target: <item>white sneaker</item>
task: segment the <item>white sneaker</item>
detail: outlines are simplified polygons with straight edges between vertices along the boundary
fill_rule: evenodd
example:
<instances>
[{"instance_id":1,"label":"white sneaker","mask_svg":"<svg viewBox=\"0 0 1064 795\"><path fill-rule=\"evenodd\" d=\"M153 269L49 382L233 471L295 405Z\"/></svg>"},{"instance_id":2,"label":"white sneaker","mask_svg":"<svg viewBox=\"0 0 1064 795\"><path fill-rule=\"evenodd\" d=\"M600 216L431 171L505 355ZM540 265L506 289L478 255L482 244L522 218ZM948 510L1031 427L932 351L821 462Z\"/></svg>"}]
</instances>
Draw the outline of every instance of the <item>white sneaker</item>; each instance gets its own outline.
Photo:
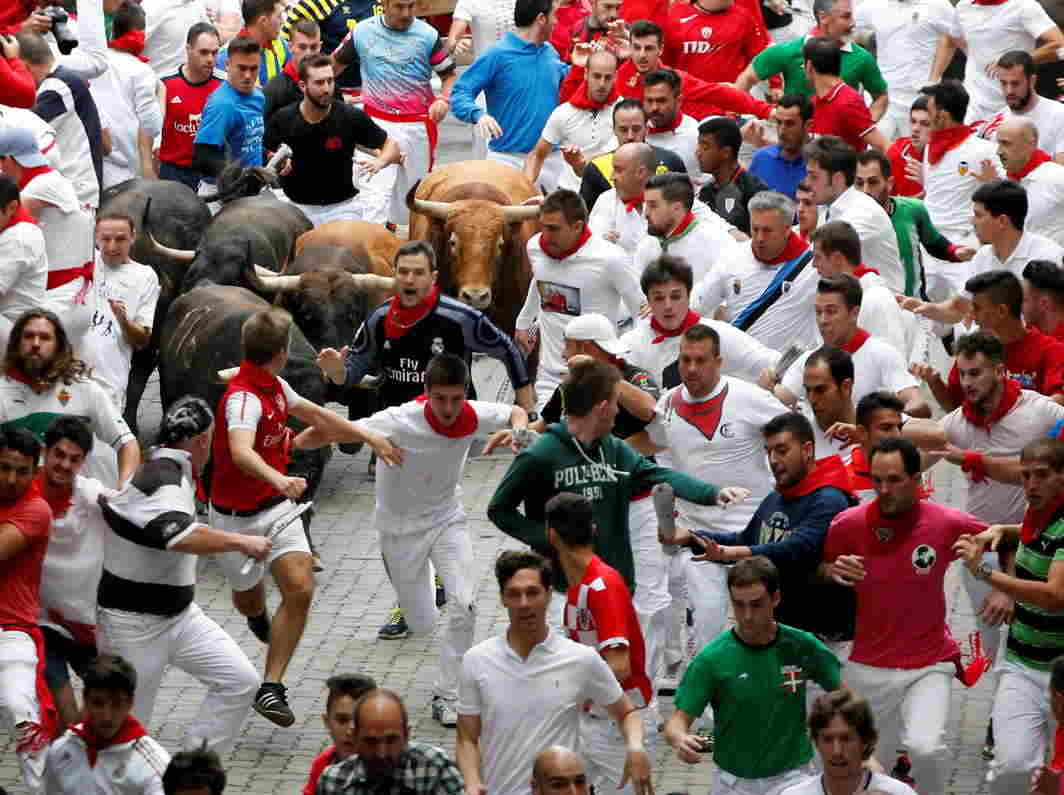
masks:
<instances>
[{"instance_id":1,"label":"white sneaker","mask_svg":"<svg viewBox=\"0 0 1064 795\"><path fill-rule=\"evenodd\" d=\"M457 714L453 701L446 700L438 696L433 698L432 703L432 718L446 728L454 728L457 724Z\"/></svg>"}]
</instances>

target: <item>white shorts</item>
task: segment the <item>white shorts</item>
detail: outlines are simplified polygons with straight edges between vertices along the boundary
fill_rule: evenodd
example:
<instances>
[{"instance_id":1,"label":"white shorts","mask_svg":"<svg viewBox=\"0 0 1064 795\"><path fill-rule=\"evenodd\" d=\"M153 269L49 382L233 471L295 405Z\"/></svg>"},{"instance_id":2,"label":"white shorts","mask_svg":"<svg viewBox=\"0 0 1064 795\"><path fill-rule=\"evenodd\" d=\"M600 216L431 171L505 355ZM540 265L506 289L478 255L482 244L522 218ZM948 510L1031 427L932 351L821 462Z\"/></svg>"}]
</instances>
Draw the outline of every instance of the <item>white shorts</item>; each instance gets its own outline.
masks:
<instances>
[{"instance_id":1,"label":"white shorts","mask_svg":"<svg viewBox=\"0 0 1064 795\"><path fill-rule=\"evenodd\" d=\"M276 536L271 536L272 548L263 565L252 566L250 572L242 575L241 571L248 559L242 552L229 552L216 557L231 588L238 592L251 590L263 579L266 570L278 559L286 554L298 552L311 555L304 530L302 517L290 524ZM249 535L266 536L276 522L296 510L296 504L288 499L277 505L247 517L225 515L211 505L209 518L211 526L217 529Z\"/></svg>"},{"instance_id":2,"label":"white shorts","mask_svg":"<svg viewBox=\"0 0 1064 795\"><path fill-rule=\"evenodd\" d=\"M622 790L619 786L623 776L627 752L626 742L617 723L607 716L596 713L585 713L580 714L580 751L586 762L589 780L596 792L623 795L635 795L634 783L629 781ZM658 734L656 723L657 711L645 707L637 710L643 722L645 748L649 757L654 760L657 756Z\"/></svg>"},{"instance_id":3,"label":"white shorts","mask_svg":"<svg viewBox=\"0 0 1064 795\"><path fill-rule=\"evenodd\" d=\"M358 195L347 200L331 204L315 205L301 204L286 198L291 204L301 210L312 223L316 227L331 221L342 220L361 220L361 206Z\"/></svg>"},{"instance_id":4,"label":"white shorts","mask_svg":"<svg viewBox=\"0 0 1064 795\"><path fill-rule=\"evenodd\" d=\"M36 643L27 633L15 630L0 630L0 720L6 728L10 729L24 722L39 722L39 704L36 694L36 673L38 662Z\"/></svg>"},{"instance_id":5,"label":"white shorts","mask_svg":"<svg viewBox=\"0 0 1064 795\"><path fill-rule=\"evenodd\" d=\"M739 777L724 771L719 771L716 781L711 791L711 795L777 795L793 784L816 773L814 765L810 763L778 775L769 777L753 779Z\"/></svg>"},{"instance_id":6,"label":"white shorts","mask_svg":"<svg viewBox=\"0 0 1064 795\"><path fill-rule=\"evenodd\" d=\"M390 221L399 225L408 224L409 212L405 202L406 193L429 172L433 157L426 122L395 122L373 117L376 122L398 146L404 158L401 164L388 166L373 176L359 179L360 194L357 198L361 219L380 224ZM355 157L358 164L372 158L360 151Z\"/></svg>"}]
</instances>

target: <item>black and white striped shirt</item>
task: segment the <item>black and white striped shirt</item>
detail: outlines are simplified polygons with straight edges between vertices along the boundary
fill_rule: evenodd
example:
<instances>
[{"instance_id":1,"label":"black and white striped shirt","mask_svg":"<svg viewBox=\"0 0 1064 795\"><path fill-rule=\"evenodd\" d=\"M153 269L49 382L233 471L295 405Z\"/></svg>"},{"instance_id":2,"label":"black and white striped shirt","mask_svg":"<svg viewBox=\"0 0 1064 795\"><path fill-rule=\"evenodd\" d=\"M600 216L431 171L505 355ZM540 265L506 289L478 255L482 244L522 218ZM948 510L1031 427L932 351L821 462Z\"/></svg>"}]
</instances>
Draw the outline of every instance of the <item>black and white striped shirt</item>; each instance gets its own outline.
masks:
<instances>
[{"instance_id":1,"label":"black and white striped shirt","mask_svg":"<svg viewBox=\"0 0 1064 795\"><path fill-rule=\"evenodd\" d=\"M106 540L103 571L97 596L99 607L162 616L174 616L186 609L194 599L197 560L195 555L171 551L171 547L203 523L195 521L195 488L189 452L159 446L148 452L147 459L127 486L111 498L100 497L100 505L110 530Z\"/></svg>"}]
</instances>

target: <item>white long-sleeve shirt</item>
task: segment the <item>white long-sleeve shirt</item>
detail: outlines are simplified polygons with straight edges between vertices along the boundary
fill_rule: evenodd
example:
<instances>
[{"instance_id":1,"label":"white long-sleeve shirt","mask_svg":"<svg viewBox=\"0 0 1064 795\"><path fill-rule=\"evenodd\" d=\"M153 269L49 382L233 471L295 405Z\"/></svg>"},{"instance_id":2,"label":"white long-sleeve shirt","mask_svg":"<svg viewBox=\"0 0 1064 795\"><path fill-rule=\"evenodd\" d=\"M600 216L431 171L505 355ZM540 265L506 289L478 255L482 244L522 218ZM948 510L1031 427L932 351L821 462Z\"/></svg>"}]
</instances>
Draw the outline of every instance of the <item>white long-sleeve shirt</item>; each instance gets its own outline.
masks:
<instances>
[{"instance_id":1,"label":"white long-sleeve shirt","mask_svg":"<svg viewBox=\"0 0 1064 795\"><path fill-rule=\"evenodd\" d=\"M91 83L90 90L101 116L101 122L109 129L112 143L111 152L103 157L103 189L140 175L138 135L143 134L154 138L162 129L163 116L156 95L157 78L150 66L129 53L110 50L108 54L109 69L103 76Z\"/></svg>"},{"instance_id":2,"label":"white long-sleeve shirt","mask_svg":"<svg viewBox=\"0 0 1064 795\"><path fill-rule=\"evenodd\" d=\"M26 222L20 222L0 232L0 316L12 323L25 311L41 305L44 301L48 269L46 246L43 234L37 225Z\"/></svg>"},{"instance_id":3,"label":"white long-sleeve shirt","mask_svg":"<svg viewBox=\"0 0 1064 795\"><path fill-rule=\"evenodd\" d=\"M66 55L59 53L54 36L50 33L46 34L46 39L56 55L56 65L69 69L85 80L90 81L104 74L108 69L108 51L104 18L103 0L77 0L77 19L71 19L69 24L76 32L79 45Z\"/></svg>"}]
</instances>

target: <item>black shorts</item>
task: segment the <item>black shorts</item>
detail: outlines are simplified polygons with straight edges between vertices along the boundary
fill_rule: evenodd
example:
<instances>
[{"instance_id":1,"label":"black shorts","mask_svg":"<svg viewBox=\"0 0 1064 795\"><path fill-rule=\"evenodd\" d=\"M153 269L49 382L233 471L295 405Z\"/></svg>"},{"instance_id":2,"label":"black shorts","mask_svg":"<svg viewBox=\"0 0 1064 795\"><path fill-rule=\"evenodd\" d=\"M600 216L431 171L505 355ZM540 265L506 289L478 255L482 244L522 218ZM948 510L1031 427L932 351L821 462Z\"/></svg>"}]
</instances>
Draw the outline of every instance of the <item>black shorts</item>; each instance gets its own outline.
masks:
<instances>
[{"instance_id":1,"label":"black shorts","mask_svg":"<svg viewBox=\"0 0 1064 795\"><path fill-rule=\"evenodd\" d=\"M81 644L67 637L50 627L41 627L44 640L46 660L45 669L45 678L50 688L55 690L70 682L70 668L81 678L89 663L98 655L96 646Z\"/></svg>"}]
</instances>

